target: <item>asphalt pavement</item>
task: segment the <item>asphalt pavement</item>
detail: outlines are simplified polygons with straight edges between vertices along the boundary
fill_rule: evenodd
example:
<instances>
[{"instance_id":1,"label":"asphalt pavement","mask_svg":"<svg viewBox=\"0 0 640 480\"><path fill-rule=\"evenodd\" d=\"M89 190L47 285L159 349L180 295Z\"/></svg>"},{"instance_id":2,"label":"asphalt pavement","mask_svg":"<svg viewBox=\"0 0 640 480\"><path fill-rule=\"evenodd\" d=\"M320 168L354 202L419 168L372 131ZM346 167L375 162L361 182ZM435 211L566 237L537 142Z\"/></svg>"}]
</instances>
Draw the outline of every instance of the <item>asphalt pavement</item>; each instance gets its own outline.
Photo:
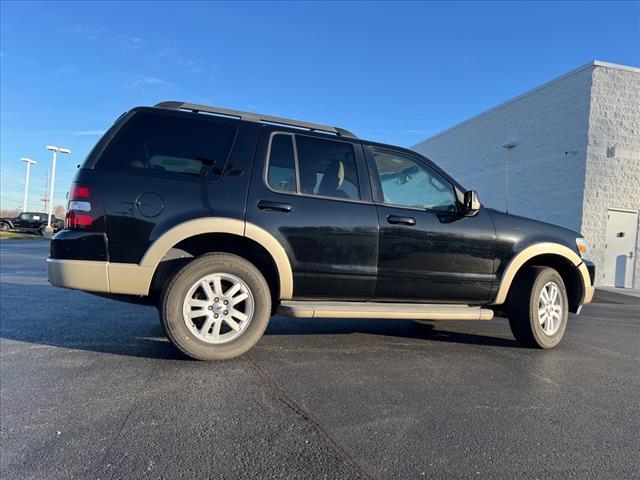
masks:
<instances>
[{"instance_id":1,"label":"asphalt pavement","mask_svg":"<svg viewBox=\"0 0 640 480\"><path fill-rule=\"evenodd\" d=\"M542 351L521 348L513 341L505 318L484 322L434 322L424 325L409 321L272 319L265 337L246 355L233 361L206 363L184 358L163 336L156 310L50 286L46 280L46 240L1 240L0 247L0 477L4 479L110 478L261 479L413 479L430 478L615 479L640 478L640 299L604 292L578 316L572 315L564 340L557 349Z\"/></svg>"}]
</instances>

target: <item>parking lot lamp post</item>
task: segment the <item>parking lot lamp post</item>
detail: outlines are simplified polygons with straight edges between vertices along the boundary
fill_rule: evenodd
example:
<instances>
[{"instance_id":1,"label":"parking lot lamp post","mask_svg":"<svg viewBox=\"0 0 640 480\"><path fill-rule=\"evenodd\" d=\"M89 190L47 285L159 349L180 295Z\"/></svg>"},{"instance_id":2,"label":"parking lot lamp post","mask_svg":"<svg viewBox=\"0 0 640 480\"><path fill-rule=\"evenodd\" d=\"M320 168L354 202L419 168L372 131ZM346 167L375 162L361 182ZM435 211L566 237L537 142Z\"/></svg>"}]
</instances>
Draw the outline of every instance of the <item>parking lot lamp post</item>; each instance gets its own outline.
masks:
<instances>
[{"instance_id":1,"label":"parking lot lamp post","mask_svg":"<svg viewBox=\"0 0 640 480\"><path fill-rule=\"evenodd\" d=\"M49 206L48 217L47 225L45 229L45 233L47 237L51 237L53 230L51 226L51 219L53 211L53 201L55 180L56 162L58 153L69 154L71 153L71 149L48 145L46 150L52 151L53 156L52 159L52 164L51 177Z\"/></svg>"},{"instance_id":2,"label":"parking lot lamp post","mask_svg":"<svg viewBox=\"0 0 640 480\"><path fill-rule=\"evenodd\" d=\"M28 193L30 173L30 168L32 164L36 164L37 162L29 158L23 157L22 156L21 161L25 162L26 166L26 173L25 186L23 206L22 212L27 211L28 205Z\"/></svg>"}]
</instances>

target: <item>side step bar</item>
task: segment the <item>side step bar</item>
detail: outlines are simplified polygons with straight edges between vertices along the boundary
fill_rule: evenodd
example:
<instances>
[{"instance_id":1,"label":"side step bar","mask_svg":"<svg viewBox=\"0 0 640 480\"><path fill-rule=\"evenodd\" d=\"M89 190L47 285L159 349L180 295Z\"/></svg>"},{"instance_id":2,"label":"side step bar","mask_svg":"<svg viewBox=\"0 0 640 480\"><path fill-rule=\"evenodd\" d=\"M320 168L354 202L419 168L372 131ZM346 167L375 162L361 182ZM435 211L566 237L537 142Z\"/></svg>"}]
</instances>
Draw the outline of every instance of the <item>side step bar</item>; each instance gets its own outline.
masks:
<instances>
[{"instance_id":1,"label":"side step bar","mask_svg":"<svg viewBox=\"0 0 640 480\"><path fill-rule=\"evenodd\" d=\"M300 301L282 301L278 308L278 314L298 318L350 318L434 320L489 320L493 318L493 311L474 306L445 304L387 303L359 302Z\"/></svg>"}]
</instances>

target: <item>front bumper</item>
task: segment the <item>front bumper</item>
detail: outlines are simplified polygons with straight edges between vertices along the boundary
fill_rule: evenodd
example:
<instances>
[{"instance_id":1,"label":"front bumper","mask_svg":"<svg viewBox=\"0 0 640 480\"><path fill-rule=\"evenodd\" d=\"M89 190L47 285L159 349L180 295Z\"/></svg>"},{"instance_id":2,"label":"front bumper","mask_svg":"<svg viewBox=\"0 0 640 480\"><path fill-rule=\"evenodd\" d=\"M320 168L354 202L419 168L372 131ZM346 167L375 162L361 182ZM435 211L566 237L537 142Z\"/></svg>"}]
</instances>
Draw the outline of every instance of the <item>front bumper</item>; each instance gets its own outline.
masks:
<instances>
[{"instance_id":1,"label":"front bumper","mask_svg":"<svg viewBox=\"0 0 640 480\"><path fill-rule=\"evenodd\" d=\"M595 289L594 282L595 284L595 265L591 261L585 260L578 267L581 275L583 290L584 291L583 298L581 305L587 304L591 303L594 295Z\"/></svg>"}]
</instances>

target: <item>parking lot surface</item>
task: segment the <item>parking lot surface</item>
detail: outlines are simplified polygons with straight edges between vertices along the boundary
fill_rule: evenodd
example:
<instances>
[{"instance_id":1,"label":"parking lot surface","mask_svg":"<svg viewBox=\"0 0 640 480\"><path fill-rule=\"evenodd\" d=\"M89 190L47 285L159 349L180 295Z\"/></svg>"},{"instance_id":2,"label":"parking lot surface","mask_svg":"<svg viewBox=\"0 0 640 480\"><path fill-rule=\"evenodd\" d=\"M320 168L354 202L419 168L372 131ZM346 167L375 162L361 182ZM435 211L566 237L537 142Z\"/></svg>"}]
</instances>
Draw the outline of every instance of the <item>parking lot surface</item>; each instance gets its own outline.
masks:
<instances>
[{"instance_id":1,"label":"parking lot surface","mask_svg":"<svg viewBox=\"0 0 640 480\"><path fill-rule=\"evenodd\" d=\"M506 320L498 318L488 322L434 322L428 326L409 321L301 320L274 317L265 336L248 355L232 361L208 363L192 361L179 354L164 338L156 309L111 301L84 293L53 288L46 282L47 241L5 240L0 242L0 402L1 435L0 476L4 479L104 478L283 478L362 478L375 479L444 478L640 478L640 299L603 291L579 316L572 315L563 343L552 351L521 349L513 340Z\"/></svg>"}]
</instances>

